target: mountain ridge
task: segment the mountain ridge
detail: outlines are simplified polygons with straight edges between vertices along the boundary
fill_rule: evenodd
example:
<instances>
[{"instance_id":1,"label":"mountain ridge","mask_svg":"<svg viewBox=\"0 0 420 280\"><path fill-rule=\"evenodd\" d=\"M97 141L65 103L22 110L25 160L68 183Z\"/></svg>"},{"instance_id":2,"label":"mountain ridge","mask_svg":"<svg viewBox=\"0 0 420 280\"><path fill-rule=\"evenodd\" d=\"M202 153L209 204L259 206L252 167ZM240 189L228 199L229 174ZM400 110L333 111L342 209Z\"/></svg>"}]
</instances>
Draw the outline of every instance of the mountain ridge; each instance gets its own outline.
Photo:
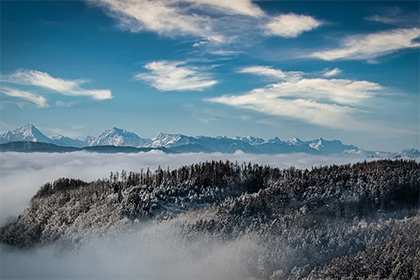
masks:
<instances>
[{"instance_id":1,"label":"mountain ridge","mask_svg":"<svg viewBox=\"0 0 420 280\"><path fill-rule=\"evenodd\" d=\"M356 154L368 157L382 157L397 156L420 157L420 152L415 149L406 149L399 153L393 153L377 151L368 151L361 149L354 145L343 144L340 140L326 140L323 138L318 138L306 141L296 138L284 141L277 137L266 140L262 138L249 135L245 137L238 136L231 138L224 136L213 137L207 136L191 136L180 134L162 133L161 131L155 138L142 138L135 133L120 128L114 127L106 130L97 137L87 136L83 140L75 139L61 135L49 137L44 134L32 124L27 124L12 131L8 131L0 135L0 144L23 141L26 142L39 142L51 144L61 147L83 148L87 147L104 146L122 147L143 148L167 148L179 152L202 152L207 153L211 152L234 153L239 150L245 153L256 154L276 154L299 153L328 155L335 154Z\"/></svg>"}]
</instances>

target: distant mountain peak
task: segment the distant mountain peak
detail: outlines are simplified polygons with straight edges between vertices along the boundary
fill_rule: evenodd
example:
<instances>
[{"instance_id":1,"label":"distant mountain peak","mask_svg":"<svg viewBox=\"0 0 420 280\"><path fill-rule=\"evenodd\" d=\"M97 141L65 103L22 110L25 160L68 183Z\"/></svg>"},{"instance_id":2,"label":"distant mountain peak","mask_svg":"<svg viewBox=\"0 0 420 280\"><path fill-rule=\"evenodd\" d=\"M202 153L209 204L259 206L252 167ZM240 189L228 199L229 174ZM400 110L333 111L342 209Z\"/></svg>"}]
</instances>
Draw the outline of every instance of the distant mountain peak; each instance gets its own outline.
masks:
<instances>
[{"instance_id":1,"label":"distant mountain peak","mask_svg":"<svg viewBox=\"0 0 420 280\"><path fill-rule=\"evenodd\" d=\"M197 141L195 137L188 136L181 134L174 134L159 132L156 137L152 139L151 147L174 147L192 144L196 144L196 140Z\"/></svg>"},{"instance_id":2,"label":"distant mountain peak","mask_svg":"<svg viewBox=\"0 0 420 280\"><path fill-rule=\"evenodd\" d=\"M264 143L266 141L262 138L256 137L254 136L248 135L245 137L236 136L236 137L232 139L242 141L252 145L255 145Z\"/></svg>"},{"instance_id":3,"label":"distant mountain peak","mask_svg":"<svg viewBox=\"0 0 420 280\"><path fill-rule=\"evenodd\" d=\"M130 132L124 129L116 127L111 128L113 129L109 129L106 131L114 131L120 133L132 133L134 132Z\"/></svg>"},{"instance_id":4,"label":"distant mountain peak","mask_svg":"<svg viewBox=\"0 0 420 280\"><path fill-rule=\"evenodd\" d=\"M31 129L36 128L33 124L29 123L28 123L24 125L19 129Z\"/></svg>"},{"instance_id":5,"label":"distant mountain peak","mask_svg":"<svg viewBox=\"0 0 420 280\"><path fill-rule=\"evenodd\" d=\"M21 127L14 131L19 131L29 133L37 133L37 132L41 133L39 129L37 128L32 124L29 123Z\"/></svg>"},{"instance_id":6,"label":"distant mountain peak","mask_svg":"<svg viewBox=\"0 0 420 280\"><path fill-rule=\"evenodd\" d=\"M279 137L275 137L273 138L268 140L267 143L278 144L282 143L283 142Z\"/></svg>"},{"instance_id":7,"label":"distant mountain peak","mask_svg":"<svg viewBox=\"0 0 420 280\"><path fill-rule=\"evenodd\" d=\"M305 143L299 138L295 138L297 137L293 138L287 141L288 144L290 145L299 146Z\"/></svg>"},{"instance_id":8,"label":"distant mountain peak","mask_svg":"<svg viewBox=\"0 0 420 280\"><path fill-rule=\"evenodd\" d=\"M21 141L42 142L51 143L51 140L32 124L29 123L17 129L12 131L8 131L0 135L0 143L3 143L17 141Z\"/></svg>"},{"instance_id":9,"label":"distant mountain peak","mask_svg":"<svg viewBox=\"0 0 420 280\"><path fill-rule=\"evenodd\" d=\"M141 138L133 132L128 131L124 129L113 127L113 128L105 130L102 134L97 137L87 137L86 139L88 146L102 146L106 145L121 146L131 146L133 147L146 146L150 144L152 140L145 138Z\"/></svg>"}]
</instances>

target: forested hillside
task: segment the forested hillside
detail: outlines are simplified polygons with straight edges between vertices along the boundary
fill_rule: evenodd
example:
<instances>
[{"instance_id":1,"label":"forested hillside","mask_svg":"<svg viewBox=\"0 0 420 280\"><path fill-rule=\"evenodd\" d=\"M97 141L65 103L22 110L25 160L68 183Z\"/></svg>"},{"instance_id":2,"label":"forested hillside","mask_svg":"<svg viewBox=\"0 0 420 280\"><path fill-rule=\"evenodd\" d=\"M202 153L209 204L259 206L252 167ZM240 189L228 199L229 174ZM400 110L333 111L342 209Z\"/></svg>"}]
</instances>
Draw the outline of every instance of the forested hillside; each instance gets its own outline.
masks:
<instances>
[{"instance_id":1,"label":"forested hillside","mask_svg":"<svg viewBox=\"0 0 420 280\"><path fill-rule=\"evenodd\" d=\"M42 186L32 199L29 207L19 216L1 229L1 242L14 247L31 247L65 241L69 244L83 243L83 237L89 234L106 234L113 231L125 231L142 222L166 223L170 221L182 232L186 241L201 236L226 242L233 240L249 240L257 245L258 250L244 254L243 259L250 276L263 279L315 279L368 278L419 279L420 273L419 214L420 192L420 164L414 161L384 160L347 165L318 167L307 170L291 168L285 170L252 164L215 161L194 164L174 170L142 170L138 172L112 172L109 178L87 183L79 180L63 178Z\"/></svg>"}]
</instances>

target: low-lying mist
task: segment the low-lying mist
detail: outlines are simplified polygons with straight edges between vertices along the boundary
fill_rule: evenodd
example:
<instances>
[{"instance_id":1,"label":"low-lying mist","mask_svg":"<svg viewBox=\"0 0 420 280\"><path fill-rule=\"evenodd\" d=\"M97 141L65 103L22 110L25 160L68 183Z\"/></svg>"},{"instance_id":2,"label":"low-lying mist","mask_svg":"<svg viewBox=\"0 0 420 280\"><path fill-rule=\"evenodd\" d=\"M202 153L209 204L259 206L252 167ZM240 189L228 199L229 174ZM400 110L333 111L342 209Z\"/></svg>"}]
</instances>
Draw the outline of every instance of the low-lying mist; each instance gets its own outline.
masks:
<instances>
[{"instance_id":1,"label":"low-lying mist","mask_svg":"<svg viewBox=\"0 0 420 280\"><path fill-rule=\"evenodd\" d=\"M41 248L24 251L1 247L1 279L8 279L253 279L247 267L247 259L259 251L254 241L248 238L241 238L234 241L224 242L203 236L186 239L172 221L161 223L144 223L129 232L100 237L92 232L84 237L83 245L75 250L66 250L65 242Z\"/></svg>"},{"instance_id":2,"label":"low-lying mist","mask_svg":"<svg viewBox=\"0 0 420 280\"><path fill-rule=\"evenodd\" d=\"M208 154L202 153L168 154L158 151L152 151L147 153L129 154L103 154L83 152L65 153L2 153L0 164L0 227L8 218L18 216L28 205L30 199L43 184L62 177L75 178L88 181L109 177L110 171L120 171L124 169L130 171L138 171L149 168L153 171L160 165L164 169L169 168L174 169L184 165L209 160L226 160L242 162L250 162L282 168L287 168L293 166L297 168L309 168L313 166L350 163L364 161L363 157L343 155L321 156L301 154L265 155L247 154L240 152L233 154L212 153Z\"/></svg>"}]
</instances>

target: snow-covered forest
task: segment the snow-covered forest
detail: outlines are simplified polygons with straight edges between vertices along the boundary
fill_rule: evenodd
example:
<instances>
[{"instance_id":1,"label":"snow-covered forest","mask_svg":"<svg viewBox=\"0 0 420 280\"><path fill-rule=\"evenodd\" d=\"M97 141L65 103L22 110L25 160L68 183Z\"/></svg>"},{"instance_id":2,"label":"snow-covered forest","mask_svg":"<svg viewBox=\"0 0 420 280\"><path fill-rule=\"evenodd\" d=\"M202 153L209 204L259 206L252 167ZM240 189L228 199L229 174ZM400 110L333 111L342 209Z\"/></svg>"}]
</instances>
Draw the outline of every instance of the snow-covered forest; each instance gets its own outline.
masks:
<instances>
[{"instance_id":1,"label":"snow-covered forest","mask_svg":"<svg viewBox=\"0 0 420 280\"><path fill-rule=\"evenodd\" d=\"M18 217L1 228L1 242L11 247L17 247L26 250L54 244L63 250L77 251L97 237L117 238L121 234L129 232L135 235L137 230L149 227L165 227L165 234L172 232L186 245L194 253L194 246L206 248L210 244L231 244L239 253L226 261L236 261L241 264L236 274L228 274L232 278L252 277L258 279L337 279L341 278L402 279L418 279L420 275L420 219L419 212L420 190L420 164L414 161L393 160L384 160L352 164L315 167L309 170L292 168L283 169L255 164L224 161L210 161L184 166L174 170L164 169L151 170L111 172L109 178L86 182L76 179L61 178L51 183L44 184L32 198L29 207Z\"/></svg>"}]
</instances>

